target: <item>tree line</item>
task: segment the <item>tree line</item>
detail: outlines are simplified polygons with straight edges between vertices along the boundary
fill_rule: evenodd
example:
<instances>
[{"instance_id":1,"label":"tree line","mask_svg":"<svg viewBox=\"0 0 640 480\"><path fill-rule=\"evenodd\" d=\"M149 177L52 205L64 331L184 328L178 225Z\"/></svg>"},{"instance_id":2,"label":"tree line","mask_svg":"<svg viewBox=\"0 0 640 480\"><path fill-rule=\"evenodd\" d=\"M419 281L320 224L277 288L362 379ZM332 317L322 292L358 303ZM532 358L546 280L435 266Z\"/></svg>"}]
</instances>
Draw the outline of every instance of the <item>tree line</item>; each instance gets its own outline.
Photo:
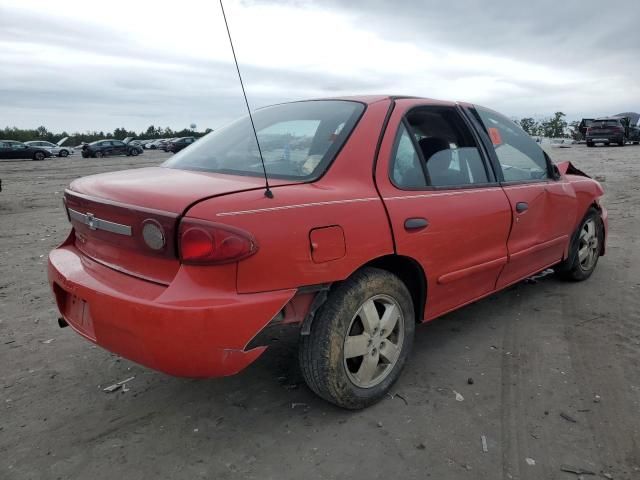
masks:
<instances>
[{"instance_id":1,"label":"tree line","mask_svg":"<svg viewBox=\"0 0 640 480\"><path fill-rule=\"evenodd\" d=\"M567 122L565 119L566 115L562 112L557 112L551 117L538 121L531 117L527 117L513 120L520 125L523 130L531 136L557 138L572 138L576 140L583 139L579 130L580 121Z\"/></svg>"},{"instance_id":2,"label":"tree line","mask_svg":"<svg viewBox=\"0 0 640 480\"><path fill-rule=\"evenodd\" d=\"M191 129L185 128L181 130L174 130L169 127L163 128L150 125L145 131L137 132L123 128L117 128L111 132L97 131L93 131L69 133L65 131L61 132L53 132L42 126L35 129L22 129L15 127L6 127L0 131L0 139L5 140L14 140L23 142L34 140L41 140L55 143L64 137L69 137L66 144L73 146L83 143L89 143L98 140L111 138L121 140L130 137L141 139L156 139L191 136L196 137L200 137L212 131L209 127L203 131L197 131L195 128Z\"/></svg>"},{"instance_id":3,"label":"tree line","mask_svg":"<svg viewBox=\"0 0 640 480\"><path fill-rule=\"evenodd\" d=\"M169 127L162 128L151 125L146 130L138 132L124 128L116 128L113 132L95 131L89 131L82 133L52 132L43 126L33 129L20 129L16 127L6 127L0 131L0 139L15 140L23 142L33 140L43 140L55 143L64 137L70 137L67 143L71 145L78 145L82 143L88 143L98 140L112 138L121 140L130 137L141 139L155 139L191 136L200 137L212 131L208 128L202 132L192 129L173 130ZM569 138L580 139L581 135L578 129L579 121L568 122L565 119L566 115L562 112L557 112L551 117L538 121L531 117L514 120L524 131L533 136L557 138Z\"/></svg>"}]
</instances>

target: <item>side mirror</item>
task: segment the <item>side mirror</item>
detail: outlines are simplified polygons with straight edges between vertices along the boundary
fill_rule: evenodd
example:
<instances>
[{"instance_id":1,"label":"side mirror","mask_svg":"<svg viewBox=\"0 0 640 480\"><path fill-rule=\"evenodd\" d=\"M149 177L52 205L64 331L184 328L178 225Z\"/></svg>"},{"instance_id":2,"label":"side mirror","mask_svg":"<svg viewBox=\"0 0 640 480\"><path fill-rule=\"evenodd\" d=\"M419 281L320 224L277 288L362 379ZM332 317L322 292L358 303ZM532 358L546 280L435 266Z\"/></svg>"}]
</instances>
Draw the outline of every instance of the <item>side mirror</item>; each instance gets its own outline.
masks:
<instances>
[{"instance_id":1,"label":"side mirror","mask_svg":"<svg viewBox=\"0 0 640 480\"><path fill-rule=\"evenodd\" d=\"M553 178L557 180L557 179L561 178L561 174L557 166L558 165L552 164L552 170Z\"/></svg>"}]
</instances>

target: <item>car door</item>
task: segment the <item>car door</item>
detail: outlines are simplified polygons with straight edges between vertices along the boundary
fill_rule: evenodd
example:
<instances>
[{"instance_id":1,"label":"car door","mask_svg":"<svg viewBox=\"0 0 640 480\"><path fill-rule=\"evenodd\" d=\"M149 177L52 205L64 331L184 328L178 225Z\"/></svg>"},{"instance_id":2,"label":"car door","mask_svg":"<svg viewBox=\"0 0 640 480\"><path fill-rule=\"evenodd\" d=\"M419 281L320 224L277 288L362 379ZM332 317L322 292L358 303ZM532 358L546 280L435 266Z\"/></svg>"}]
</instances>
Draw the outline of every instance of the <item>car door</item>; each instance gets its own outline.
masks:
<instances>
[{"instance_id":1,"label":"car door","mask_svg":"<svg viewBox=\"0 0 640 480\"><path fill-rule=\"evenodd\" d=\"M489 144L488 149L491 155L503 189L509 200L512 213L512 225L507 245L509 254L509 261L501 274L496 287L501 288L534 274L561 261L567 250L573 222L570 217L575 214L575 193L570 184L554 174L549 158L538 144L525 132L512 121L497 113L482 107L469 108L470 113L480 125L485 143Z\"/></svg>"},{"instance_id":2,"label":"car door","mask_svg":"<svg viewBox=\"0 0 640 480\"><path fill-rule=\"evenodd\" d=\"M427 297L424 319L428 320L492 292L500 272L507 261L507 242L511 221L509 203L486 160L486 154L470 124L455 104L437 104L407 99L397 100L381 143L376 170L376 182L389 216L397 254L411 258L420 263L427 277Z\"/></svg>"},{"instance_id":3,"label":"car door","mask_svg":"<svg viewBox=\"0 0 640 480\"><path fill-rule=\"evenodd\" d=\"M10 142L11 152L9 158L16 159L21 159L30 158L31 152L28 146L23 144L19 142Z\"/></svg>"},{"instance_id":4,"label":"car door","mask_svg":"<svg viewBox=\"0 0 640 480\"><path fill-rule=\"evenodd\" d=\"M7 142L0 142L0 159L7 159L11 158L11 151L10 144Z\"/></svg>"},{"instance_id":5,"label":"car door","mask_svg":"<svg viewBox=\"0 0 640 480\"><path fill-rule=\"evenodd\" d=\"M112 154L117 155L122 155L127 153L126 150L127 146L124 142L118 141L111 141L112 149Z\"/></svg>"}]
</instances>

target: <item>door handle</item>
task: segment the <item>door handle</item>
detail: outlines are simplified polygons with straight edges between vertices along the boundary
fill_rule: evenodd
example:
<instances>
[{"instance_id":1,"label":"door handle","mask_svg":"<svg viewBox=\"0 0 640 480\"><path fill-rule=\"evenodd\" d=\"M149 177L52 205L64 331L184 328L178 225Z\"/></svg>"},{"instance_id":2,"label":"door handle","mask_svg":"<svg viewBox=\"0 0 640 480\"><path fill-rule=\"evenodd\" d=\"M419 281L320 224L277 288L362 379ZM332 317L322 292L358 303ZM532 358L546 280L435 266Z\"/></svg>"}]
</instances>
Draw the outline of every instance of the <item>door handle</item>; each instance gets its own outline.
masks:
<instances>
[{"instance_id":1,"label":"door handle","mask_svg":"<svg viewBox=\"0 0 640 480\"><path fill-rule=\"evenodd\" d=\"M427 219L419 217L412 218L405 219L404 226L407 231L413 231L425 228L429 225Z\"/></svg>"},{"instance_id":2,"label":"door handle","mask_svg":"<svg viewBox=\"0 0 640 480\"><path fill-rule=\"evenodd\" d=\"M528 210L528 203L526 202L517 202L516 206L516 210L518 213L522 213Z\"/></svg>"}]
</instances>

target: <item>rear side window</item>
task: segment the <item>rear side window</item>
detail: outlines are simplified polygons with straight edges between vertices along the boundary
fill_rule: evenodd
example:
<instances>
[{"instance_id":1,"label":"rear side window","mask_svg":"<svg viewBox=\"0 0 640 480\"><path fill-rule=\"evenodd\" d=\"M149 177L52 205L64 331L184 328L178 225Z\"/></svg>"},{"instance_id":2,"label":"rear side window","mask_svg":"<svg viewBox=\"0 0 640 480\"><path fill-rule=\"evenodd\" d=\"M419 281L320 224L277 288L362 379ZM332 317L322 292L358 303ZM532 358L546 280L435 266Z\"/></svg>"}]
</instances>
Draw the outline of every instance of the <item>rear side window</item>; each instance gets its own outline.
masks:
<instances>
[{"instance_id":1,"label":"rear side window","mask_svg":"<svg viewBox=\"0 0 640 480\"><path fill-rule=\"evenodd\" d=\"M421 161L410 134L404 124L401 124L397 135L392 166L392 177L393 183L397 186L407 188L415 188L426 187L427 185L423 170L420 163Z\"/></svg>"},{"instance_id":2,"label":"rear side window","mask_svg":"<svg viewBox=\"0 0 640 480\"><path fill-rule=\"evenodd\" d=\"M256 111L253 116L268 177L307 180L318 178L328 167L350 134L364 110L364 104L348 101L309 101L277 105ZM244 175L259 176L263 174L257 145L249 118L246 117L215 131L193 143L192 147L181 151L165 163L164 167Z\"/></svg>"},{"instance_id":3,"label":"rear side window","mask_svg":"<svg viewBox=\"0 0 640 480\"><path fill-rule=\"evenodd\" d=\"M497 113L480 107L476 107L476 113L491 140L498 158L505 181L527 181L544 179L548 178L547 161L543 150L532 138L512 121Z\"/></svg>"},{"instance_id":4,"label":"rear side window","mask_svg":"<svg viewBox=\"0 0 640 480\"><path fill-rule=\"evenodd\" d=\"M463 186L490 183L484 161L474 137L456 109L449 107L423 107L412 110L406 117L406 126L402 125L399 131L392 169L392 178L395 184L401 188L414 188L427 185L436 187ZM424 174L425 169L427 176L425 181Z\"/></svg>"}]
</instances>

